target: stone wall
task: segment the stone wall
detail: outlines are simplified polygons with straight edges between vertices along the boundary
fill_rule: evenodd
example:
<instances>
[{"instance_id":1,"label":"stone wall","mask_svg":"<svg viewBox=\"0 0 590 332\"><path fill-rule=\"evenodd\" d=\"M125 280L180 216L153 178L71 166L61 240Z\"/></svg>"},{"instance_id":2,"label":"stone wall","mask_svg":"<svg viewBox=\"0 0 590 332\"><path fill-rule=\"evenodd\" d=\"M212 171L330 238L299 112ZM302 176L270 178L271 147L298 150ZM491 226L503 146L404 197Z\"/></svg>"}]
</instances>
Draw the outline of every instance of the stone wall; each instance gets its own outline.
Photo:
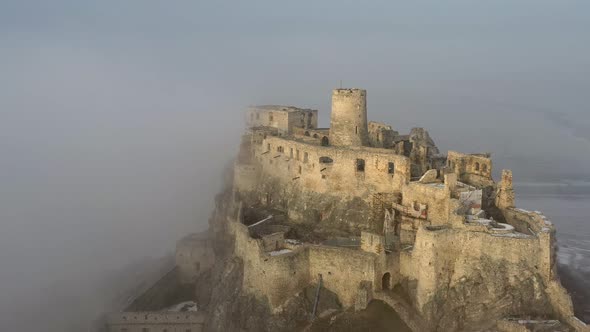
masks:
<instances>
[{"instance_id":1,"label":"stone wall","mask_svg":"<svg viewBox=\"0 0 590 332\"><path fill-rule=\"evenodd\" d=\"M209 238L209 234L206 232L204 233L197 233L189 235L177 242L175 258L179 273L179 279L181 283L191 283L195 281L201 273L210 269L215 264L215 256L211 242Z\"/></svg>"},{"instance_id":2,"label":"stone wall","mask_svg":"<svg viewBox=\"0 0 590 332\"><path fill-rule=\"evenodd\" d=\"M350 307L354 305L359 287L363 281L371 281L375 280L374 269L377 255L361 251L345 248L314 245L302 245L290 252L274 256L270 255L264 251L262 241L250 237L247 227L236 221L229 221L232 233L235 238L235 255L243 259L244 265L244 271L243 286L245 290L260 298L267 300L272 309L276 310L287 300L318 279L318 275L322 274L324 287L338 295L343 306Z\"/></svg>"},{"instance_id":3,"label":"stone wall","mask_svg":"<svg viewBox=\"0 0 590 332\"><path fill-rule=\"evenodd\" d=\"M162 331L171 332L199 332L203 331L205 316L203 313L195 312L125 312L121 313L115 313L107 315L107 323L109 327L109 332L158 332Z\"/></svg>"},{"instance_id":4,"label":"stone wall","mask_svg":"<svg viewBox=\"0 0 590 332\"><path fill-rule=\"evenodd\" d=\"M255 157L262 169L265 176L273 176L288 184L296 182L301 189L321 193L328 192L348 196L361 196L371 192L382 192L386 193L399 192L409 179L410 171L409 158L397 155L391 150L360 147L354 148L341 148L330 146L319 146L277 137L267 137L256 151ZM364 164L361 168L359 163Z\"/></svg>"},{"instance_id":5,"label":"stone wall","mask_svg":"<svg viewBox=\"0 0 590 332\"><path fill-rule=\"evenodd\" d=\"M480 187L493 185L494 183L492 179L492 162L489 154L466 154L453 151L448 151L447 160L447 168L456 173L458 177L459 181L472 185Z\"/></svg>"},{"instance_id":6,"label":"stone wall","mask_svg":"<svg viewBox=\"0 0 590 332\"><path fill-rule=\"evenodd\" d=\"M321 246L309 246L309 266L310 280L317 282L318 275L322 273L323 283L324 287L333 292L337 295L342 305L346 308L354 306L358 290L363 281L373 282L375 278L375 267L377 255L353 249Z\"/></svg>"},{"instance_id":7,"label":"stone wall","mask_svg":"<svg viewBox=\"0 0 590 332\"><path fill-rule=\"evenodd\" d=\"M423 227L418 230L413 248L403 251L400 258L400 271L402 278L416 281L415 298L415 307L428 319L448 319L448 324L452 324L453 310L463 310L459 320L469 324L495 317L499 318L512 314L551 315L556 308L552 300L554 296L547 287L553 279L548 279L543 270L546 258L545 249L550 244L535 236L516 233L498 234L475 231L441 228L431 230L427 227Z\"/></svg>"},{"instance_id":8,"label":"stone wall","mask_svg":"<svg viewBox=\"0 0 590 332\"><path fill-rule=\"evenodd\" d=\"M259 298L266 300L273 309L281 305L284 301L298 293L309 284L309 261L306 250L300 250L289 253L276 256L271 256L265 253L261 241L250 237L249 232L246 226L236 221L229 221L231 230L235 238L235 255L241 258L244 264L243 289Z\"/></svg>"},{"instance_id":9,"label":"stone wall","mask_svg":"<svg viewBox=\"0 0 590 332\"><path fill-rule=\"evenodd\" d=\"M373 147L384 148L393 148L394 144L394 138L400 134L398 132L393 130L391 126L386 124L372 121L369 121L368 126L368 133L369 145Z\"/></svg>"},{"instance_id":10,"label":"stone wall","mask_svg":"<svg viewBox=\"0 0 590 332\"><path fill-rule=\"evenodd\" d=\"M306 109L302 109L290 106L268 105L250 107L246 113L246 123L249 128L258 127L270 127L277 128L280 135L287 135L291 134L293 128L317 128L317 110Z\"/></svg>"},{"instance_id":11,"label":"stone wall","mask_svg":"<svg viewBox=\"0 0 590 332\"><path fill-rule=\"evenodd\" d=\"M426 216L428 221L433 225L438 225L447 224L450 219L450 199L450 191L449 187L442 183L433 183L425 184L417 182L412 182L403 188L402 193L402 205L415 210L422 205L426 205Z\"/></svg>"},{"instance_id":12,"label":"stone wall","mask_svg":"<svg viewBox=\"0 0 590 332\"><path fill-rule=\"evenodd\" d=\"M234 163L234 188L238 191L246 192L254 190L257 184L256 166L252 164L248 164Z\"/></svg>"}]
</instances>

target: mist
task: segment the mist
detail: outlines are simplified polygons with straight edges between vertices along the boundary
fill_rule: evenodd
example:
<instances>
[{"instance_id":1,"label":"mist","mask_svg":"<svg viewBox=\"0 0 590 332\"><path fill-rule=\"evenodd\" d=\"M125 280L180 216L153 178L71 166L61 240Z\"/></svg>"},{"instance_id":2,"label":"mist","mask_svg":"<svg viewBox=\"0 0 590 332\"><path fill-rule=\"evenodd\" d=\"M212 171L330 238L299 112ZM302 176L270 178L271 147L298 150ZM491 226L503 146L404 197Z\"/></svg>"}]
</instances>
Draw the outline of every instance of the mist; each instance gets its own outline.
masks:
<instances>
[{"instance_id":1,"label":"mist","mask_svg":"<svg viewBox=\"0 0 590 332\"><path fill-rule=\"evenodd\" d=\"M341 86L368 90L368 113L371 120L387 122L402 133L418 126L427 128L441 151L492 152L496 177L502 168L512 168L516 183L578 186L585 195L590 194L590 113L587 106L590 87L590 4L586 1L455 1L414 3L378 1L369 4L347 1L298 2L250 1L246 2L146 1L70 2L3 1L0 5L0 263L0 327L13 330L27 321L32 330L79 331L111 306L111 301L135 281L134 271L145 270L173 251L176 240L189 233L206 229L215 194L221 189L223 172L235 154L243 128L243 110L251 104L283 104L320 109L320 126L328 127L331 89Z\"/></svg>"}]
</instances>

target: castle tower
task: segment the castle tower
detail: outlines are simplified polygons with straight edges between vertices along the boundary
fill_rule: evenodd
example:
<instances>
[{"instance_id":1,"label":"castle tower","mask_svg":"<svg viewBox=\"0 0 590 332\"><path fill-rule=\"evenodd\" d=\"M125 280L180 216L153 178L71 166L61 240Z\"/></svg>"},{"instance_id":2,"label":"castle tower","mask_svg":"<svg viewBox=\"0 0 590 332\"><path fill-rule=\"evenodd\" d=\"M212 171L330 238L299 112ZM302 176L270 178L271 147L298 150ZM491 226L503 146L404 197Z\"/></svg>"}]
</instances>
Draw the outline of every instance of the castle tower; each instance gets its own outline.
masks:
<instances>
[{"instance_id":1,"label":"castle tower","mask_svg":"<svg viewBox=\"0 0 590 332\"><path fill-rule=\"evenodd\" d=\"M368 145L368 132L366 102L366 90L360 89L334 89L332 95L331 125L330 128L330 144L336 146L359 146Z\"/></svg>"},{"instance_id":2,"label":"castle tower","mask_svg":"<svg viewBox=\"0 0 590 332\"><path fill-rule=\"evenodd\" d=\"M515 206L515 196L513 188L512 177L512 172L509 170L502 170L502 178L499 184L498 191L496 198L496 206L501 209L510 208Z\"/></svg>"}]
</instances>

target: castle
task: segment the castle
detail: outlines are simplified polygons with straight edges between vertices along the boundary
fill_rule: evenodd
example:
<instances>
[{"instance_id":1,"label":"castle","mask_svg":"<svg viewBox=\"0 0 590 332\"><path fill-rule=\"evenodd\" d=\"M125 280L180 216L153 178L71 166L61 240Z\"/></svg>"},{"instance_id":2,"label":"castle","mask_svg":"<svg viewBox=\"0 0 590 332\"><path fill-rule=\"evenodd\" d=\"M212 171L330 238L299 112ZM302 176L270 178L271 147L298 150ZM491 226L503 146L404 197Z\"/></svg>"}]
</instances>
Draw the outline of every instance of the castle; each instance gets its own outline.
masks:
<instances>
[{"instance_id":1,"label":"castle","mask_svg":"<svg viewBox=\"0 0 590 332\"><path fill-rule=\"evenodd\" d=\"M560 283L556 272L555 227L541 212L516 208L511 172L503 169L500 182L493 181L490 153L468 154L452 151L442 155L425 129L413 128L408 135L402 135L387 124L367 121L367 91L360 89L337 89L332 92L331 128L318 128L318 111L288 106L267 105L248 108L246 115L246 130L225 192L220 195L206 238L188 237L181 242L177 251L178 274L183 283L206 283L221 274L214 267L238 260L241 267L235 294L249 297L269 310L269 316L284 314L295 296L311 285L328 290L336 296L343 310L364 310L372 300L380 300L392 307L412 331L518 331L537 330L547 325L562 331L589 331L589 327L574 316L571 299ZM204 310L209 317L200 316L199 329L219 330L232 313L222 299L214 298ZM111 331L131 331L136 325L111 324ZM223 292L212 290L219 298Z\"/></svg>"}]
</instances>

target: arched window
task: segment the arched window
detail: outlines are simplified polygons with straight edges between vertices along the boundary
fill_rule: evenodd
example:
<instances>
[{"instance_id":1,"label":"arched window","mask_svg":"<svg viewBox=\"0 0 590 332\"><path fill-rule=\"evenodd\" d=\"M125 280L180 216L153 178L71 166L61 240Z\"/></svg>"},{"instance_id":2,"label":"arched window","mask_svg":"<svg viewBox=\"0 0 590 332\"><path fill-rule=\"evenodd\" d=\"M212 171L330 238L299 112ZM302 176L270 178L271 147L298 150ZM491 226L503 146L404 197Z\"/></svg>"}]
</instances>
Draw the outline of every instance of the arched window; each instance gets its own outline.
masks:
<instances>
[{"instance_id":1,"label":"arched window","mask_svg":"<svg viewBox=\"0 0 590 332\"><path fill-rule=\"evenodd\" d=\"M475 164L475 170L478 171L480 170L480 165L477 161Z\"/></svg>"},{"instance_id":2,"label":"arched window","mask_svg":"<svg viewBox=\"0 0 590 332\"><path fill-rule=\"evenodd\" d=\"M304 134L304 136L310 136L310 135L309 131L305 131Z\"/></svg>"},{"instance_id":3,"label":"arched window","mask_svg":"<svg viewBox=\"0 0 590 332\"><path fill-rule=\"evenodd\" d=\"M314 133L313 138L317 138L315 139L319 138L318 134L316 133Z\"/></svg>"},{"instance_id":4,"label":"arched window","mask_svg":"<svg viewBox=\"0 0 590 332\"><path fill-rule=\"evenodd\" d=\"M482 168L483 172L487 172L487 167L488 169L487 164L483 164Z\"/></svg>"},{"instance_id":5,"label":"arched window","mask_svg":"<svg viewBox=\"0 0 590 332\"><path fill-rule=\"evenodd\" d=\"M321 146L327 146L329 145L329 141L328 137L324 136L323 136L321 140Z\"/></svg>"}]
</instances>

